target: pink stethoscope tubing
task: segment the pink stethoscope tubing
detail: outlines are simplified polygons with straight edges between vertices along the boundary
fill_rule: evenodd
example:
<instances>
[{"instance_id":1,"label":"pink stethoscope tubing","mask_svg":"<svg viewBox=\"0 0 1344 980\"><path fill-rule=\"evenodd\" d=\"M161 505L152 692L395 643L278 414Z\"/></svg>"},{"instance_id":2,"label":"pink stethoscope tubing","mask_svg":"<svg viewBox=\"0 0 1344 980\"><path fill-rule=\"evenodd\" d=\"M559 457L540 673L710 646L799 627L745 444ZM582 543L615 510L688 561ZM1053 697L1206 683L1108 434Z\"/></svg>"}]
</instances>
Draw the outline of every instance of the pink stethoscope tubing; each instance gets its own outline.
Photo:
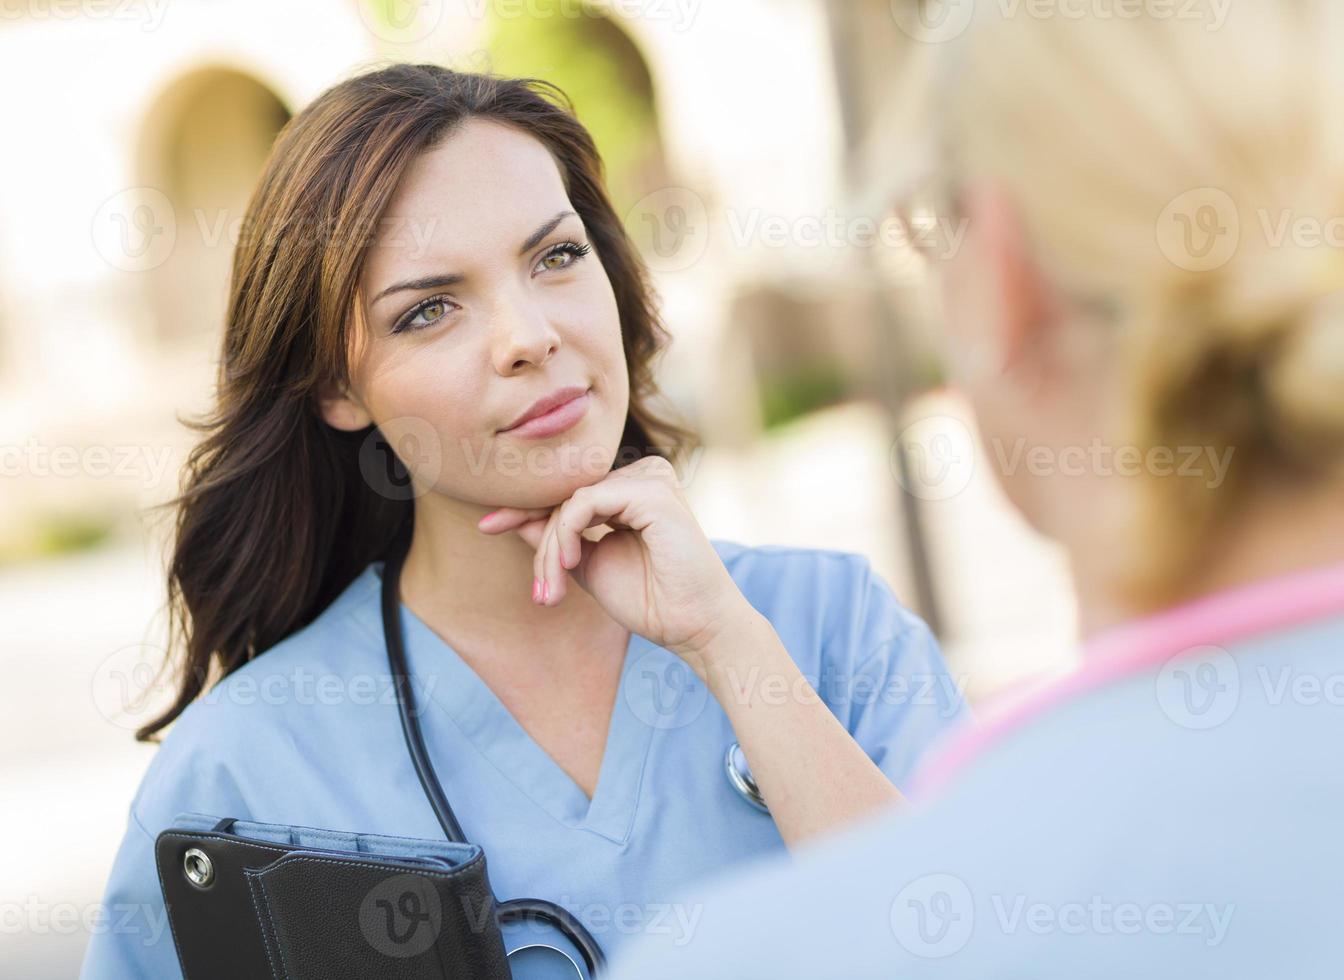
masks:
<instances>
[{"instance_id":1,"label":"pink stethoscope tubing","mask_svg":"<svg viewBox=\"0 0 1344 980\"><path fill-rule=\"evenodd\" d=\"M1216 593L1101 633L1083 646L1081 668L1059 680L1047 683L949 743L920 770L911 792L921 798L934 794L996 742L1053 707L1167 661L1195 647L1226 644L1344 613L1344 562L1270 579Z\"/></svg>"}]
</instances>

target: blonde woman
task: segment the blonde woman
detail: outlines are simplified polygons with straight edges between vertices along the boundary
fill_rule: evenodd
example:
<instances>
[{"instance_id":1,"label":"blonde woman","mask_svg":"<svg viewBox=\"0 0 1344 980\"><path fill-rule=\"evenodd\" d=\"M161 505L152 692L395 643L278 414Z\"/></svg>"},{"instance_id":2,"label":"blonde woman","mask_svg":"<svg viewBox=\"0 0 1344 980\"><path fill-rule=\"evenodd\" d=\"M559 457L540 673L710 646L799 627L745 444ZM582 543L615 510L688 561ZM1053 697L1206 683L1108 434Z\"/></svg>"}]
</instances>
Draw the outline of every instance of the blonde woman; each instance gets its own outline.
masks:
<instances>
[{"instance_id":1,"label":"blonde woman","mask_svg":"<svg viewBox=\"0 0 1344 980\"><path fill-rule=\"evenodd\" d=\"M1124 19L982 4L968 30L948 46L940 115L948 196L971 225L965 250L942 272L952 364L975 405L986 440L1044 446L1056 457L1099 441L1143 472L1068 476L1064 466L999 475L1015 506L1070 551L1086 640L1080 672L1002 715L926 769L913 803L720 890L685 893L704 914L690 943L642 946L613 971L619 978L946 977L1304 977L1337 975L1341 953L1344 769L1338 762L1344 691L1344 254L1328 240L1344 214L1344 32L1336 0L1282 0L1234 5L1166 4Z\"/></svg>"}]
</instances>

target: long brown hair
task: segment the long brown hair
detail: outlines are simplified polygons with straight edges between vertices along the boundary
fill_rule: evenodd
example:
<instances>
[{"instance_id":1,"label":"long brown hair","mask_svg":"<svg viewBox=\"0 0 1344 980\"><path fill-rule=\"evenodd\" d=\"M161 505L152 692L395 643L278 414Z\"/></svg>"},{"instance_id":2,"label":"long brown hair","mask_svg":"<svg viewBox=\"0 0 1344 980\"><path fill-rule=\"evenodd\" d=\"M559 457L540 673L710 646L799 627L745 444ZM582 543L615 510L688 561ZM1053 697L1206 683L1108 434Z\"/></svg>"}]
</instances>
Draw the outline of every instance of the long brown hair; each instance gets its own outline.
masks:
<instances>
[{"instance_id":1,"label":"long brown hair","mask_svg":"<svg viewBox=\"0 0 1344 980\"><path fill-rule=\"evenodd\" d=\"M175 538L168 568L169 664L176 658L176 696L170 707L136 731L137 740L150 740L205 690L213 671L219 679L312 621L362 570L410 532L414 501L376 491L361 475L360 453L376 426L352 434L328 426L317 411L316 393L328 382L347 382L347 340L365 253L406 167L469 117L485 117L516 127L547 146L610 279L616 297L630 382L629 410L617 466L654 453L675 461L696 442L692 432L654 411L653 361L668 342L646 271L604 190L601 158L561 90L546 82L457 72L432 64L402 64L361 73L329 88L288 123L278 136L247 210L234 259L215 407L205 418L183 423L205 435L187 457L179 496L161 506L176 509Z\"/></svg>"}]
</instances>

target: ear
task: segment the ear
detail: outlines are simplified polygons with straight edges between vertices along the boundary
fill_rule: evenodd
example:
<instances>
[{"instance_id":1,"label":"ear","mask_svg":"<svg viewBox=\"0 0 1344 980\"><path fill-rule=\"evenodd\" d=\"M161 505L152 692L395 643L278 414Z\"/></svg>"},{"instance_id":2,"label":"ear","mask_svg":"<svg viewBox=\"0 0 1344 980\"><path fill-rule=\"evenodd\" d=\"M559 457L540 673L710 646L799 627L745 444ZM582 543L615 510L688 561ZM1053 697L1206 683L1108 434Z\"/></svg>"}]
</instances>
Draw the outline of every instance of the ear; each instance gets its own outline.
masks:
<instances>
[{"instance_id":1,"label":"ear","mask_svg":"<svg viewBox=\"0 0 1344 980\"><path fill-rule=\"evenodd\" d=\"M963 209L981 242L979 257L984 262L990 301L999 313L994 319L998 335L993 338L997 371L1004 372L1020 368L1038 352L1055 318L1051 291L1029 252L1024 230L1017 213L1001 188L981 181L963 190Z\"/></svg>"},{"instance_id":2,"label":"ear","mask_svg":"<svg viewBox=\"0 0 1344 980\"><path fill-rule=\"evenodd\" d=\"M372 418L354 393L343 383L328 382L320 388L317 398L319 411L323 419L334 428L345 431L358 431L372 424Z\"/></svg>"}]
</instances>

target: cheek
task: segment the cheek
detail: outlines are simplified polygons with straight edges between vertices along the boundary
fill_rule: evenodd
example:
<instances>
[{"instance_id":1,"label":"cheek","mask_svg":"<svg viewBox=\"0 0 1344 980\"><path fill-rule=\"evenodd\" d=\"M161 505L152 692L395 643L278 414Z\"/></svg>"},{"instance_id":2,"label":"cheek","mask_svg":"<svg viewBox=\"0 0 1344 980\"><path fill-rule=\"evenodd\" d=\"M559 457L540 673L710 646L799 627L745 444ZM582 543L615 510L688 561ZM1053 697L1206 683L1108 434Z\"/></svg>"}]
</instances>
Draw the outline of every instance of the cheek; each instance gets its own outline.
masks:
<instances>
[{"instance_id":1,"label":"cheek","mask_svg":"<svg viewBox=\"0 0 1344 980\"><path fill-rule=\"evenodd\" d=\"M485 404L485 373L468 367L462 350L439 353L432 345L380 366L368 390L370 406L382 432L407 467L428 485L437 482L446 474L461 470L484 443L486 423L481 407Z\"/></svg>"},{"instance_id":2,"label":"cheek","mask_svg":"<svg viewBox=\"0 0 1344 980\"><path fill-rule=\"evenodd\" d=\"M447 431L466 430L476 421L483 394L483 375L476 366L467 364L466 352L459 349L439 351L438 344L407 351L407 356L385 366L374 380L374 406L384 418L411 416L430 420Z\"/></svg>"},{"instance_id":3,"label":"cheek","mask_svg":"<svg viewBox=\"0 0 1344 980\"><path fill-rule=\"evenodd\" d=\"M1023 466L1004 465L1016 459L1014 452L1024 431L1021 409L1000 369L992 334L997 324L994 307L989 301L986 278L978 271L974 247L969 247L941 269L938 284L942 309L943 343L949 379L967 402L973 415L980 444L981 464L1014 506L1030 518L1030 482L1023 479Z\"/></svg>"},{"instance_id":4,"label":"cheek","mask_svg":"<svg viewBox=\"0 0 1344 980\"><path fill-rule=\"evenodd\" d=\"M580 284L553 309L553 321L560 326L567 340L586 363L598 382L612 397L620 399L623 413L628 392L628 375L618 306L610 283L601 267L596 265L593 275Z\"/></svg>"},{"instance_id":5,"label":"cheek","mask_svg":"<svg viewBox=\"0 0 1344 980\"><path fill-rule=\"evenodd\" d=\"M602 342L606 361L618 366L623 377L625 373L625 362L624 345L619 310L615 296L609 283L603 276L600 292L599 301L601 312L600 317Z\"/></svg>"},{"instance_id":6,"label":"cheek","mask_svg":"<svg viewBox=\"0 0 1344 980\"><path fill-rule=\"evenodd\" d=\"M971 255L959 255L939 268L938 283L949 358L954 369L967 360L967 353L981 349L989 327L987 315L991 312L987 301L985 276L978 269L973 242L966 249Z\"/></svg>"}]
</instances>

